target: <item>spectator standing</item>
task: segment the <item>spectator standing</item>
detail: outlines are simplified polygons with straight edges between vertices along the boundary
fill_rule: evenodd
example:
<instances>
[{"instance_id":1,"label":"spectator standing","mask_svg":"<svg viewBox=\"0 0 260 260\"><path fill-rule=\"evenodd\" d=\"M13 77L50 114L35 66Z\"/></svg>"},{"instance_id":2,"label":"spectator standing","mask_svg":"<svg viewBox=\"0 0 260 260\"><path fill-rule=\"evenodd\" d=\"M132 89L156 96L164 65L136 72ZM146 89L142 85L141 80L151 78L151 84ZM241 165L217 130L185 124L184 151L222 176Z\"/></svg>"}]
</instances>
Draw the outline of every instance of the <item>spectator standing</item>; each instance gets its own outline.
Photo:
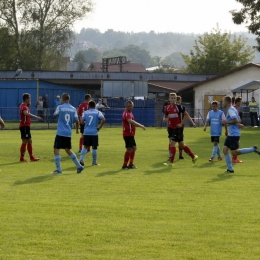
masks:
<instances>
[{"instance_id":1,"label":"spectator standing","mask_svg":"<svg viewBox=\"0 0 260 260\"><path fill-rule=\"evenodd\" d=\"M251 121L251 125L252 127L257 126L259 126L258 117L258 113L257 115L259 104L256 102L254 97L252 97L251 100L251 102L249 102L250 114ZM254 121L255 119L255 123L254 125Z\"/></svg>"},{"instance_id":2,"label":"spectator standing","mask_svg":"<svg viewBox=\"0 0 260 260\"><path fill-rule=\"evenodd\" d=\"M43 115L43 101L42 96L39 96L37 101L36 102L35 106L37 111L37 116L41 117L42 119Z\"/></svg>"},{"instance_id":3,"label":"spectator standing","mask_svg":"<svg viewBox=\"0 0 260 260\"><path fill-rule=\"evenodd\" d=\"M54 99L55 109L60 105L61 105L61 100L59 95L57 95L55 101Z\"/></svg>"},{"instance_id":4,"label":"spectator standing","mask_svg":"<svg viewBox=\"0 0 260 260\"><path fill-rule=\"evenodd\" d=\"M46 93L43 99L43 109L44 121L47 122L48 122L49 112L49 101L48 96Z\"/></svg>"}]
</instances>

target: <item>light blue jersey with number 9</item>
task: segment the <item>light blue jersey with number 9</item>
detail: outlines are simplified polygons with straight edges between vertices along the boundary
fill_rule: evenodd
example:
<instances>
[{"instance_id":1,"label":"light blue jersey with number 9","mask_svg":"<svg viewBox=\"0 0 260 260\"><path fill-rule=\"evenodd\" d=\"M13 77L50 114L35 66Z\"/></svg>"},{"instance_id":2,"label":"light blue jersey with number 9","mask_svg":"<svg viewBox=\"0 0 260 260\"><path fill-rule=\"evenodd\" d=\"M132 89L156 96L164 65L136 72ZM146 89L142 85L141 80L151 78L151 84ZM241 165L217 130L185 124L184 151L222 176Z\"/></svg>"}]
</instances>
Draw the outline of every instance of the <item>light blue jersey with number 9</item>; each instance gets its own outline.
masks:
<instances>
[{"instance_id":1,"label":"light blue jersey with number 9","mask_svg":"<svg viewBox=\"0 0 260 260\"><path fill-rule=\"evenodd\" d=\"M104 118L103 114L99 111L91 108L91 109L88 110L84 112L82 119L83 121L84 119L85 123L84 131L83 135L98 135L98 133L97 128L99 119L100 119Z\"/></svg>"},{"instance_id":2,"label":"light blue jersey with number 9","mask_svg":"<svg viewBox=\"0 0 260 260\"><path fill-rule=\"evenodd\" d=\"M72 133L72 126L74 122L74 121L78 120L77 109L69 104L65 103L66 104L59 105L56 110L54 114L54 116L58 116L58 120L57 135L67 137L71 137Z\"/></svg>"}]
</instances>

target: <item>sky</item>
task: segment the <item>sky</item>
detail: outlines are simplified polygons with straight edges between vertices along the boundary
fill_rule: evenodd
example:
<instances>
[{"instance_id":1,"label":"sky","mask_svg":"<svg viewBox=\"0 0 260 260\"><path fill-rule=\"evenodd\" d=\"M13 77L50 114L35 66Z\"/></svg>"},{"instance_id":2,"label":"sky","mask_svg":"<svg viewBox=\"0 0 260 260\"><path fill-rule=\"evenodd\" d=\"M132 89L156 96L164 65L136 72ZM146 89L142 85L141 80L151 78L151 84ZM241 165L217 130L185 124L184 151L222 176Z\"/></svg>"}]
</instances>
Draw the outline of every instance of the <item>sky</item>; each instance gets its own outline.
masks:
<instances>
[{"instance_id":1,"label":"sky","mask_svg":"<svg viewBox=\"0 0 260 260\"><path fill-rule=\"evenodd\" d=\"M116 31L133 32L148 32L152 31L159 32L166 32L189 33L201 34L208 32L219 24L219 28L224 31L233 32L247 32L246 25L235 25L232 20L232 15L228 12L235 9L239 10L242 6L234 0L92 0L94 3L94 11L88 14L85 19L74 24L74 28L77 33L83 28L92 28L99 29L102 33L108 29L112 29Z\"/></svg>"}]
</instances>

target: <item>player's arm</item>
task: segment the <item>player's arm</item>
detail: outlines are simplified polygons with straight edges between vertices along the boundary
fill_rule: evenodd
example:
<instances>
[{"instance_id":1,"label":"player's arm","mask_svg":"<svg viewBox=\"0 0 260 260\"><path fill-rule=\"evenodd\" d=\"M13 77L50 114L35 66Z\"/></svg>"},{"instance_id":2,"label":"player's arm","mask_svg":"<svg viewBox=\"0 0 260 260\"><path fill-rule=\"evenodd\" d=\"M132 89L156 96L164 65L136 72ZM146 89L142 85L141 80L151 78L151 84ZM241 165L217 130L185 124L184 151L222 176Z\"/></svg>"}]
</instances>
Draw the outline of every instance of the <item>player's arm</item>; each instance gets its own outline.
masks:
<instances>
[{"instance_id":1,"label":"player's arm","mask_svg":"<svg viewBox=\"0 0 260 260\"><path fill-rule=\"evenodd\" d=\"M23 113L24 115L30 118L34 118L40 120L44 120L40 117L27 112L27 110L24 110Z\"/></svg>"},{"instance_id":2,"label":"player's arm","mask_svg":"<svg viewBox=\"0 0 260 260\"><path fill-rule=\"evenodd\" d=\"M97 128L99 132L103 126L105 122L105 118L103 118L105 117L101 118L101 122L98 128Z\"/></svg>"},{"instance_id":3,"label":"player's arm","mask_svg":"<svg viewBox=\"0 0 260 260\"><path fill-rule=\"evenodd\" d=\"M209 112L207 115L206 121L204 127L204 129L202 130L206 131L206 127L209 126L210 119ZM224 119L222 116L222 121ZM224 113L223 114L224 116Z\"/></svg>"},{"instance_id":4,"label":"player's arm","mask_svg":"<svg viewBox=\"0 0 260 260\"><path fill-rule=\"evenodd\" d=\"M229 121L227 120L222 120L222 123L225 124L238 124L239 123L239 119L237 118L235 118Z\"/></svg>"},{"instance_id":5,"label":"player's arm","mask_svg":"<svg viewBox=\"0 0 260 260\"><path fill-rule=\"evenodd\" d=\"M184 117L182 121L183 121L182 124L183 125L187 119L190 121L194 128L195 126L196 128L196 125L192 119L187 111L184 112Z\"/></svg>"},{"instance_id":6,"label":"player's arm","mask_svg":"<svg viewBox=\"0 0 260 260\"><path fill-rule=\"evenodd\" d=\"M204 127L203 131L204 130L205 132L208 125L209 127L209 122L207 121L206 120Z\"/></svg>"},{"instance_id":7,"label":"player's arm","mask_svg":"<svg viewBox=\"0 0 260 260\"><path fill-rule=\"evenodd\" d=\"M76 120L74 121L76 125L76 134L79 134L79 120Z\"/></svg>"},{"instance_id":8,"label":"player's arm","mask_svg":"<svg viewBox=\"0 0 260 260\"><path fill-rule=\"evenodd\" d=\"M229 135L228 134L228 131L227 124L224 124L225 130L225 136ZM222 124L224 119L225 121L226 119L225 114L223 112L222 117Z\"/></svg>"},{"instance_id":9,"label":"player's arm","mask_svg":"<svg viewBox=\"0 0 260 260\"><path fill-rule=\"evenodd\" d=\"M3 129L5 126L5 124L3 120L2 119L1 117L0 120L0 124Z\"/></svg>"},{"instance_id":10,"label":"player's arm","mask_svg":"<svg viewBox=\"0 0 260 260\"><path fill-rule=\"evenodd\" d=\"M143 129L144 130L145 130L145 126L141 124L140 124L137 122L129 118L130 119L127 119L128 122L133 125L137 127L139 127Z\"/></svg>"}]
</instances>

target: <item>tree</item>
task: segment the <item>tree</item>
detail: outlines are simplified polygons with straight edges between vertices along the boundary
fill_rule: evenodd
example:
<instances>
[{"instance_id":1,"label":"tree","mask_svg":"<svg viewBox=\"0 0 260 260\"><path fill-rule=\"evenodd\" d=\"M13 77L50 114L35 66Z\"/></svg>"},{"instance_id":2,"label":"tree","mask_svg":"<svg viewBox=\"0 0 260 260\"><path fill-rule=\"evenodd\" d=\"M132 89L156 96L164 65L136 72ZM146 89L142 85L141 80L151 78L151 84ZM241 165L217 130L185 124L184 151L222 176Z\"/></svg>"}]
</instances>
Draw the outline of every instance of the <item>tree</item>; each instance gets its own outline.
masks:
<instances>
[{"instance_id":1,"label":"tree","mask_svg":"<svg viewBox=\"0 0 260 260\"><path fill-rule=\"evenodd\" d=\"M8 28L8 34L13 36L13 41L15 46L16 66L20 66L24 69L51 69L51 66L56 67L61 61L63 56L69 48L73 34L71 29L73 24L76 20L82 19L92 8L92 4L91 0L70 0L66 1L62 0L47 0L43 1L35 0L0 0L0 22L3 22L1 27Z\"/></svg>"},{"instance_id":2,"label":"tree","mask_svg":"<svg viewBox=\"0 0 260 260\"><path fill-rule=\"evenodd\" d=\"M174 67L181 68L186 66L186 64L183 59L181 55L181 53L177 52L175 52L167 56L163 59L161 63L165 65L167 65L165 64L172 66L170 67Z\"/></svg>"},{"instance_id":3,"label":"tree","mask_svg":"<svg viewBox=\"0 0 260 260\"><path fill-rule=\"evenodd\" d=\"M240 3L244 6L243 7L240 11L234 10L231 11L233 22L236 24L249 23L250 20L250 22L249 26L247 26L250 32L256 35L257 35L256 41L257 39L258 46L254 46L260 53L260 21L259 17L260 13L260 5L259 1L251 0L235 0Z\"/></svg>"},{"instance_id":4,"label":"tree","mask_svg":"<svg viewBox=\"0 0 260 260\"><path fill-rule=\"evenodd\" d=\"M251 46L246 45L247 41L240 36L238 38L235 34L233 37L230 33L221 33L221 29L217 28L209 33L205 33L204 35L199 37L199 39L195 41L195 51L191 50L189 55L182 54L182 57L188 66L187 68L188 72L193 73L218 74L235 68L248 63L253 60L254 56L254 51Z\"/></svg>"},{"instance_id":5,"label":"tree","mask_svg":"<svg viewBox=\"0 0 260 260\"><path fill-rule=\"evenodd\" d=\"M151 64L151 57L149 52L135 45L129 45L121 49L122 53L125 53L128 59L129 59L133 62L137 62L141 63L146 67L150 66Z\"/></svg>"},{"instance_id":6,"label":"tree","mask_svg":"<svg viewBox=\"0 0 260 260\"><path fill-rule=\"evenodd\" d=\"M0 47L1 45L0 52L0 70L9 70L13 68L16 64L15 49L13 35L10 35L8 32L8 28L2 27L0 27Z\"/></svg>"}]
</instances>

